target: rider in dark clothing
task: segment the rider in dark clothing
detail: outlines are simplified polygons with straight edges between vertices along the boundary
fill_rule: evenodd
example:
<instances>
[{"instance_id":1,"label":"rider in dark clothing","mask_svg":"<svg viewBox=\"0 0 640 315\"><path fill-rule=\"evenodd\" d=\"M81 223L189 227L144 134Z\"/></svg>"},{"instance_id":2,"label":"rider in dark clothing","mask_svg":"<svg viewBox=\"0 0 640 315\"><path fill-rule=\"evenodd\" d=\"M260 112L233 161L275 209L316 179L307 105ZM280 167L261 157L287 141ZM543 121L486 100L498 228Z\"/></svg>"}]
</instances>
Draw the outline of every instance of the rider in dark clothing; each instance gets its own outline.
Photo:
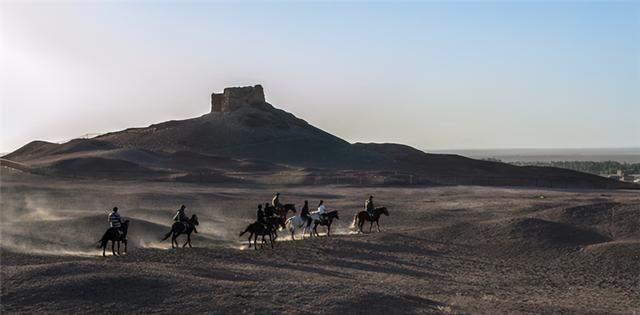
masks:
<instances>
[{"instance_id":1,"label":"rider in dark clothing","mask_svg":"<svg viewBox=\"0 0 640 315\"><path fill-rule=\"evenodd\" d=\"M301 213L301 218L308 222L309 225L310 223L310 219L311 219L309 215L309 209L308 202L309 201L305 200L304 205L302 208Z\"/></svg>"},{"instance_id":2,"label":"rider in dark clothing","mask_svg":"<svg viewBox=\"0 0 640 315\"><path fill-rule=\"evenodd\" d=\"M366 210L368 214L369 213L370 216L373 216L375 207L374 206L373 200L373 196L369 196L369 197L365 202L365 212Z\"/></svg>"},{"instance_id":3,"label":"rider in dark clothing","mask_svg":"<svg viewBox=\"0 0 640 315\"><path fill-rule=\"evenodd\" d=\"M186 207L185 205L181 205L173 219L176 222L181 222L185 224L191 225L189 218L186 214L185 211ZM196 228L194 224L193 226L193 230L195 233L199 233L198 232Z\"/></svg>"},{"instance_id":4,"label":"rider in dark clothing","mask_svg":"<svg viewBox=\"0 0 640 315\"><path fill-rule=\"evenodd\" d=\"M257 222L264 224L266 224L265 218L265 214L262 208L262 205L260 204L258 205L257 216Z\"/></svg>"},{"instance_id":5,"label":"rider in dark clothing","mask_svg":"<svg viewBox=\"0 0 640 315\"><path fill-rule=\"evenodd\" d=\"M177 222L185 222L189 221L189 219L187 215L185 213L186 206L184 205L182 205L178 210L175 216L174 216L173 220Z\"/></svg>"},{"instance_id":6,"label":"rider in dark clothing","mask_svg":"<svg viewBox=\"0 0 640 315\"><path fill-rule=\"evenodd\" d=\"M271 206L267 203L265 203L264 209L264 213L266 218L270 218L274 216L275 212L275 208Z\"/></svg>"}]
</instances>

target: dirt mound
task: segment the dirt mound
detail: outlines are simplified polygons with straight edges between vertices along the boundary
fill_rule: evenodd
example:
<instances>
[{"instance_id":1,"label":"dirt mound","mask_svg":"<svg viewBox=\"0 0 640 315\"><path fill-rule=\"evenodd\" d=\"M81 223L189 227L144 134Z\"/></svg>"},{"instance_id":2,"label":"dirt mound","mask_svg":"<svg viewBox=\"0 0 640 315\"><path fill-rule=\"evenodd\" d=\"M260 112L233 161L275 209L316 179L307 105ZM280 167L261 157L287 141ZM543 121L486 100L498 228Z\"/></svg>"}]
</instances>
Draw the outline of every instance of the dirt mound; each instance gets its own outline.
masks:
<instances>
[{"instance_id":1,"label":"dirt mound","mask_svg":"<svg viewBox=\"0 0 640 315\"><path fill-rule=\"evenodd\" d=\"M503 244L526 247L549 248L557 248L574 247L605 242L611 239L601 234L596 231L564 223L555 222L534 218L519 218L513 219L472 223L458 223L445 228L437 233L439 239L453 241L469 241L480 244Z\"/></svg>"},{"instance_id":2,"label":"dirt mound","mask_svg":"<svg viewBox=\"0 0 640 315\"><path fill-rule=\"evenodd\" d=\"M606 269L612 273L632 275L640 273L640 240L633 241L617 241L602 243L586 246L580 253L581 259L587 262L590 262L598 268Z\"/></svg>"},{"instance_id":3,"label":"dirt mound","mask_svg":"<svg viewBox=\"0 0 640 315\"><path fill-rule=\"evenodd\" d=\"M598 243L608 241L609 238L592 230L585 229L568 224L555 222L531 218L513 220L503 226L499 233L504 235L511 240L522 241L533 244L556 246L572 246Z\"/></svg>"},{"instance_id":4,"label":"dirt mound","mask_svg":"<svg viewBox=\"0 0 640 315\"><path fill-rule=\"evenodd\" d=\"M147 168L131 162L123 160L92 157L88 157L86 158L78 158L68 159L56 162L49 166L47 170L57 174L77 176L88 176L97 175L106 176L129 175L153 175L155 172Z\"/></svg>"},{"instance_id":5,"label":"dirt mound","mask_svg":"<svg viewBox=\"0 0 640 315\"><path fill-rule=\"evenodd\" d=\"M6 158L22 162L49 156L76 153L80 152L99 151L109 150L116 148L113 144L106 142L93 139L74 139L70 141L62 144L53 143L42 141L34 141L6 156Z\"/></svg>"},{"instance_id":6,"label":"dirt mound","mask_svg":"<svg viewBox=\"0 0 640 315\"><path fill-rule=\"evenodd\" d=\"M568 208L564 209L560 212L559 219L562 222L569 224L584 226L595 226L609 224L611 217L612 209L618 205L614 203L596 203L598 204L593 204Z\"/></svg>"},{"instance_id":7,"label":"dirt mound","mask_svg":"<svg viewBox=\"0 0 640 315\"><path fill-rule=\"evenodd\" d=\"M640 205L632 205L616 203L596 203L561 209L552 209L543 213L543 218L571 225L593 229L616 240L640 238Z\"/></svg>"},{"instance_id":8,"label":"dirt mound","mask_svg":"<svg viewBox=\"0 0 640 315\"><path fill-rule=\"evenodd\" d=\"M640 240L640 204L622 204L612 208L611 228L609 229L612 236L617 240L633 239Z\"/></svg>"},{"instance_id":9,"label":"dirt mound","mask_svg":"<svg viewBox=\"0 0 640 315\"><path fill-rule=\"evenodd\" d=\"M32 171L31 167L25 164L1 158L0 159L0 167L5 168L12 169L10 170L22 172L29 173Z\"/></svg>"},{"instance_id":10,"label":"dirt mound","mask_svg":"<svg viewBox=\"0 0 640 315\"><path fill-rule=\"evenodd\" d=\"M95 151L100 151L114 149L115 147L114 145L108 142L92 139L75 139L60 145L54 149L51 153L54 154L64 154L80 152Z\"/></svg>"},{"instance_id":11,"label":"dirt mound","mask_svg":"<svg viewBox=\"0 0 640 315\"><path fill-rule=\"evenodd\" d=\"M22 147L11 153L2 157L11 160L20 161L24 161L29 160L33 158L39 157L47 154L60 145L58 144L44 141L40 141L36 140L28 143Z\"/></svg>"}]
</instances>

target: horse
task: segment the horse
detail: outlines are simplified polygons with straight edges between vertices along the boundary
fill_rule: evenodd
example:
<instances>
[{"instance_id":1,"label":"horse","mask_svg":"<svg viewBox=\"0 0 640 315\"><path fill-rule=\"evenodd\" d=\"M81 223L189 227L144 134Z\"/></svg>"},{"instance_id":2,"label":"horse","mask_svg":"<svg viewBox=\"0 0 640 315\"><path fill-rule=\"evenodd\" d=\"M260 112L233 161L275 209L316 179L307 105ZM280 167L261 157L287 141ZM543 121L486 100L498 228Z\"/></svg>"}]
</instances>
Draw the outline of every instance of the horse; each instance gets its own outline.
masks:
<instances>
[{"instance_id":1,"label":"horse","mask_svg":"<svg viewBox=\"0 0 640 315\"><path fill-rule=\"evenodd\" d=\"M306 232L309 228L311 221L311 217L303 218L299 215L298 215L288 218L285 222L286 226L286 230L287 228L291 234L292 240L295 240L294 233L299 229L303 229L302 237L303 239Z\"/></svg>"},{"instance_id":2,"label":"horse","mask_svg":"<svg viewBox=\"0 0 640 315\"><path fill-rule=\"evenodd\" d=\"M371 222L369 231L370 233L374 222L376 223L378 232L380 232L380 228L379 221L381 215L389 216L389 213L386 207L381 207L373 209L373 215L371 215L366 211L361 211L357 213L354 217L353 222L351 226L352 229L358 228L358 233L363 233L363 226L366 220Z\"/></svg>"},{"instance_id":3,"label":"horse","mask_svg":"<svg viewBox=\"0 0 640 315\"><path fill-rule=\"evenodd\" d=\"M323 220L320 218L319 214L315 213L311 215L311 217L314 223L314 226L311 233L312 237L315 232L315 236L319 237L319 234L317 230L318 225L328 226L327 227L327 236L330 236L331 226L334 219L339 219L338 212L339 211L335 210L326 213L326 218L327 219Z\"/></svg>"},{"instance_id":4,"label":"horse","mask_svg":"<svg viewBox=\"0 0 640 315\"><path fill-rule=\"evenodd\" d=\"M199 223L197 215L193 214L189 220L185 222L175 222L172 226L171 230L166 234L162 240L163 241L169 238L169 236L172 236L171 244L173 249L175 244L178 248L179 245L176 239L181 234L187 234L187 241L183 245L183 249L188 244L190 248L192 247L190 234L195 230L195 226L199 225Z\"/></svg>"},{"instance_id":5,"label":"horse","mask_svg":"<svg viewBox=\"0 0 640 315\"><path fill-rule=\"evenodd\" d=\"M265 219L268 226L271 230L271 233L272 237L274 243L278 237L277 231L279 226L282 229L286 228L286 220L283 218L278 216L275 216L266 218Z\"/></svg>"},{"instance_id":6,"label":"horse","mask_svg":"<svg viewBox=\"0 0 640 315\"><path fill-rule=\"evenodd\" d=\"M113 242L112 243L112 255L120 255L120 242L124 243L124 253L127 254L127 234L128 230L129 220L125 220L120 228L109 228L104 234L100 241L98 241L99 244L97 248L103 248L103 256L105 256L106 247L109 241ZM117 254L114 249L116 241L118 245L117 248Z\"/></svg>"},{"instance_id":7,"label":"horse","mask_svg":"<svg viewBox=\"0 0 640 315\"><path fill-rule=\"evenodd\" d=\"M289 211L292 211L295 215L296 211L295 204L285 204L280 207L276 208L276 214L284 219L286 218Z\"/></svg>"},{"instance_id":8,"label":"horse","mask_svg":"<svg viewBox=\"0 0 640 315\"><path fill-rule=\"evenodd\" d=\"M256 221L248 226L244 231L239 234L240 237L244 235L245 233L249 232L250 234L248 239L249 243L249 248L251 248L251 242L252 236L254 239L254 249L258 250L257 249L257 240L258 236L262 236L261 248L263 248L264 243L266 243L265 236L269 236L269 240L271 244L271 248L274 248L272 234L272 228L262 223Z\"/></svg>"}]
</instances>

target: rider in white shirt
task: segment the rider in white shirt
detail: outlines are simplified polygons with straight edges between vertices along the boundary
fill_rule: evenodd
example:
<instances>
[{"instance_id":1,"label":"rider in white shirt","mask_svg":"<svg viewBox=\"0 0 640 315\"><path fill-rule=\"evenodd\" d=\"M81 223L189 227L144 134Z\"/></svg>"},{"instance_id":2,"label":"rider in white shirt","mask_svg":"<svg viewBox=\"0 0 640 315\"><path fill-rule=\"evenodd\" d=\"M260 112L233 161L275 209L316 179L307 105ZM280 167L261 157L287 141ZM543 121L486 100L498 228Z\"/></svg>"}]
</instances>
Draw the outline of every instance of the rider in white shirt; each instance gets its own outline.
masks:
<instances>
[{"instance_id":1,"label":"rider in white shirt","mask_svg":"<svg viewBox=\"0 0 640 315\"><path fill-rule=\"evenodd\" d=\"M326 207L324 204L323 200L320 200L320 201L317 212L316 212L319 216L321 220L325 220L326 218Z\"/></svg>"}]
</instances>

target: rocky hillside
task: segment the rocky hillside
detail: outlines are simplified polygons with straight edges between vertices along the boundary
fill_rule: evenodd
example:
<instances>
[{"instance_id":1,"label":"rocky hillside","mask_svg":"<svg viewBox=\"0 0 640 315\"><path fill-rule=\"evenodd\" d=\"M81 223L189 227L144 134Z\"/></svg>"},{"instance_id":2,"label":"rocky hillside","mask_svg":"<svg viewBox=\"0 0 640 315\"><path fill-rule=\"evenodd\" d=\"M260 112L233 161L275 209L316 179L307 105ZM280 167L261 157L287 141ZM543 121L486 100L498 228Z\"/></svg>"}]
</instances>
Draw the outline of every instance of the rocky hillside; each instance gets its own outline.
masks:
<instances>
[{"instance_id":1,"label":"rocky hillside","mask_svg":"<svg viewBox=\"0 0 640 315\"><path fill-rule=\"evenodd\" d=\"M568 187L633 188L633 186L592 175L560 169L537 167L520 167L502 163L476 160L456 155L430 154L401 144L353 144L313 126L289 113L274 107L265 101L262 87L226 88L222 94L212 94L212 111L200 117L184 120L169 121L142 128L133 128L105 134L91 139L76 139L63 144L34 141L5 156L6 160L22 163L44 174L87 176L142 176L163 179L187 178L224 180L229 173L269 173L296 172L302 174L341 172L379 173L411 176L411 183L424 183Z\"/></svg>"}]
</instances>

